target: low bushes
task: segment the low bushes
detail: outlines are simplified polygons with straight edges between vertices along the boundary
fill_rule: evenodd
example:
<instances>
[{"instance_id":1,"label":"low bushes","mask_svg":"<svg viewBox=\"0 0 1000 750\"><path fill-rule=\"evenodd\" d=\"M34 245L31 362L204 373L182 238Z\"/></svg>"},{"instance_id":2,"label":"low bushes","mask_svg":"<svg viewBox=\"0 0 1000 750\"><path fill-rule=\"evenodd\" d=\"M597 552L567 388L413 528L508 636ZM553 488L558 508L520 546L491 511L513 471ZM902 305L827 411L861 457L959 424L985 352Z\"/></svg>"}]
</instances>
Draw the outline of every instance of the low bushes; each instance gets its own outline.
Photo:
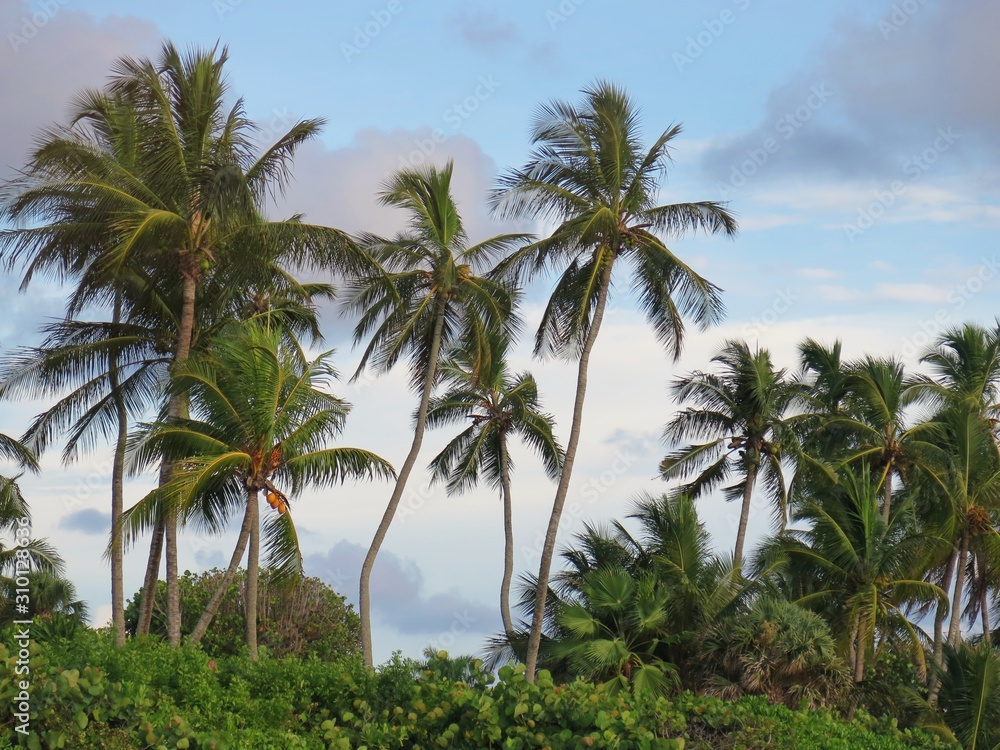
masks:
<instances>
[{"instance_id":1,"label":"low bushes","mask_svg":"<svg viewBox=\"0 0 1000 750\"><path fill-rule=\"evenodd\" d=\"M850 724L825 711L798 712L752 697L732 702L685 694L671 700L633 697L582 681L558 685L543 671L535 684L527 684L521 667L503 667L496 677L483 672L476 661L463 671L441 653L422 665L396 658L371 674L354 658L332 663L312 658L263 658L255 664L242 655L213 659L197 648L172 649L153 639L132 641L123 649L116 649L106 634L83 630L73 639L32 646L30 735L15 733L16 656L0 645L0 722L13 744L36 749L117 750L128 748L246 750L352 750L356 748L481 748L575 750L586 747L626 750L697 750L701 748L823 748L831 750L930 750L948 746L924 733L898 731L892 724L863 715Z\"/></svg>"}]
</instances>

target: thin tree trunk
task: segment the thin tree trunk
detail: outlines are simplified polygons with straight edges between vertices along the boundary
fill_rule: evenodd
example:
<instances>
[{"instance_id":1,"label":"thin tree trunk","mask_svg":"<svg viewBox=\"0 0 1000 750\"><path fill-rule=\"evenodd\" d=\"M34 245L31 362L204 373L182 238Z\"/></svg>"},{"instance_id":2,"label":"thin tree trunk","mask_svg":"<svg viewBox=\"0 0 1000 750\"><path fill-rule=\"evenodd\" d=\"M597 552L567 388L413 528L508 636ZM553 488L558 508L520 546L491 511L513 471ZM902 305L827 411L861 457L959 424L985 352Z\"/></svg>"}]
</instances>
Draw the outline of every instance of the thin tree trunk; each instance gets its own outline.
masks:
<instances>
[{"instance_id":1,"label":"thin tree trunk","mask_svg":"<svg viewBox=\"0 0 1000 750\"><path fill-rule=\"evenodd\" d=\"M887 471L885 477L883 491L883 504L882 515L885 525L888 526L890 519L893 492L892 489L892 472L891 467Z\"/></svg>"},{"instance_id":2,"label":"thin tree trunk","mask_svg":"<svg viewBox=\"0 0 1000 750\"><path fill-rule=\"evenodd\" d=\"M856 646L854 670L853 678L855 683L859 683L863 681L866 646L864 634L864 630L859 619L857 634L857 642Z\"/></svg>"},{"instance_id":3,"label":"thin tree trunk","mask_svg":"<svg viewBox=\"0 0 1000 750\"><path fill-rule=\"evenodd\" d=\"M150 548L144 580L139 615L136 632L137 636L149 634L155 602L159 571L163 551L163 547L165 527L162 519L158 519L155 523L150 544Z\"/></svg>"},{"instance_id":4,"label":"thin tree trunk","mask_svg":"<svg viewBox=\"0 0 1000 750\"><path fill-rule=\"evenodd\" d=\"M962 536L959 558L957 563L956 578L952 603L951 620L948 637L948 644L956 648L961 639L960 622L969 549L969 531L965 530Z\"/></svg>"},{"instance_id":5,"label":"thin tree trunk","mask_svg":"<svg viewBox=\"0 0 1000 750\"><path fill-rule=\"evenodd\" d=\"M501 615L505 632L508 636L514 632L510 606L510 592L514 566L514 545L512 515L512 505L510 476L506 437L505 433L500 436L500 454L505 545L504 550L504 566L500 597Z\"/></svg>"},{"instance_id":6,"label":"thin tree trunk","mask_svg":"<svg viewBox=\"0 0 1000 750\"><path fill-rule=\"evenodd\" d=\"M947 617L949 606L949 601L939 601L935 617L934 642L933 647L934 661L937 668L932 671L928 685L929 692L928 701L933 707L936 703L940 685L940 676L944 668L943 650L944 644L944 623ZM945 592L949 591L958 556L958 550L953 550L948 559L941 587Z\"/></svg>"},{"instance_id":7,"label":"thin tree trunk","mask_svg":"<svg viewBox=\"0 0 1000 750\"><path fill-rule=\"evenodd\" d=\"M411 447L398 474L394 489L362 566L359 588L359 609L364 663L366 667L373 667L373 653L371 623L370 581L375 560L396 512L410 474L419 454L425 429L428 407L435 380L444 322L446 300L442 296L437 303L435 323L430 346L428 367L424 380Z\"/></svg>"},{"instance_id":8,"label":"thin tree trunk","mask_svg":"<svg viewBox=\"0 0 1000 750\"><path fill-rule=\"evenodd\" d=\"M235 578L239 564L245 554L250 536L252 520L251 503L255 503L257 498L256 492L248 491L247 505L236 545L229 564L221 582L206 605L205 609L188 638L187 642L191 644L198 644L205 634L219 608L227 590Z\"/></svg>"},{"instance_id":9,"label":"thin tree trunk","mask_svg":"<svg viewBox=\"0 0 1000 750\"><path fill-rule=\"evenodd\" d=\"M181 643L181 621L178 573L178 561L177 538L179 533L177 511L172 507L167 510L165 521L167 606L167 630L168 642L175 647ZM184 268L182 272L182 304L177 343L173 365L175 374L187 361L190 355L194 328L197 279L193 271ZM168 408L169 417L176 419L184 416L187 404L186 395L179 393L175 393L171 396Z\"/></svg>"},{"instance_id":10,"label":"thin tree trunk","mask_svg":"<svg viewBox=\"0 0 1000 750\"><path fill-rule=\"evenodd\" d=\"M121 523L124 507L124 465L128 426L128 416L120 391L119 373L117 363L117 355L111 355L109 363L109 386L113 397L118 425L118 431L113 462L111 507L112 524L111 557L112 621L116 646L121 647L125 645L126 637L124 611L123 548ZM114 324L120 323L121 315L121 299L116 295L113 319Z\"/></svg>"},{"instance_id":11,"label":"thin tree trunk","mask_svg":"<svg viewBox=\"0 0 1000 750\"><path fill-rule=\"evenodd\" d=\"M743 554L750 510L752 501L752 494L757 475L757 467L754 463L747 468L746 485L743 496L741 512L737 538L734 553L734 563L737 570L742 570Z\"/></svg>"},{"instance_id":12,"label":"thin tree trunk","mask_svg":"<svg viewBox=\"0 0 1000 750\"><path fill-rule=\"evenodd\" d=\"M988 578L985 564L980 564L981 571L980 602L983 632L983 637L986 642L991 643L992 639L991 632L989 606L989 601Z\"/></svg>"},{"instance_id":13,"label":"thin tree trunk","mask_svg":"<svg viewBox=\"0 0 1000 750\"><path fill-rule=\"evenodd\" d=\"M249 542L245 602L245 620L246 624L245 641L248 647L251 661L256 661L258 658L257 623L259 570L259 555L260 537L258 491L248 492L248 512L250 516Z\"/></svg>"},{"instance_id":14,"label":"thin tree trunk","mask_svg":"<svg viewBox=\"0 0 1000 750\"><path fill-rule=\"evenodd\" d=\"M604 271L591 325L580 355L575 403L570 433L561 474L542 549L531 629L527 645L526 664L526 681L534 683L535 674L541 641L550 572L557 533L568 490L581 432L590 357L602 323L609 290L613 263L611 258Z\"/></svg>"}]
</instances>

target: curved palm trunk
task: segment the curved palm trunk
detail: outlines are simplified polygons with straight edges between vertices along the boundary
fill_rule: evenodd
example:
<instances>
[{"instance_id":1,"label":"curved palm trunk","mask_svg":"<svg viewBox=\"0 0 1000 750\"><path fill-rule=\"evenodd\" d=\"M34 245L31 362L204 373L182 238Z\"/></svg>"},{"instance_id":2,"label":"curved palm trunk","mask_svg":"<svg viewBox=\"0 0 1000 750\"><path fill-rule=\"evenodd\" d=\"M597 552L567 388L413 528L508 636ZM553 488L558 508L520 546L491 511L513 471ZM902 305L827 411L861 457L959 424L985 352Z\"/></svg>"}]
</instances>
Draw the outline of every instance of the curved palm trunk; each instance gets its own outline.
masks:
<instances>
[{"instance_id":1,"label":"curved palm trunk","mask_svg":"<svg viewBox=\"0 0 1000 750\"><path fill-rule=\"evenodd\" d=\"M429 354L429 362L423 385L411 448L398 474L394 489L364 561L361 572L359 590L359 603L363 656L365 667L373 667L373 652L371 626L370 580L375 560L396 512L410 474L420 451L426 424L427 413L436 374L444 321L445 301L443 296L438 302L434 327Z\"/></svg>"},{"instance_id":2,"label":"curved palm trunk","mask_svg":"<svg viewBox=\"0 0 1000 750\"><path fill-rule=\"evenodd\" d=\"M112 622L116 646L123 647L126 639L124 613L123 540L121 523L124 507L123 489L124 465L128 426L128 416L120 392L120 386L116 356L112 356L109 362L109 385L114 401L118 430L113 461L111 509L112 523L111 556ZM120 323L121 313L121 299L116 297L113 319L114 324Z\"/></svg>"},{"instance_id":3,"label":"curved palm trunk","mask_svg":"<svg viewBox=\"0 0 1000 750\"><path fill-rule=\"evenodd\" d=\"M980 603L983 632L983 637L988 643L992 641L990 620L989 603L988 578L986 566L984 563L980 563Z\"/></svg>"},{"instance_id":4,"label":"curved palm trunk","mask_svg":"<svg viewBox=\"0 0 1000 750\"><path fill-rule=\"evenodd\" d=\"M948 613L949 605L948 601L939 601L935 617L934 641L933 645L934 659L937 669L932 672L928 686L929 692L928 701L932 706L936 705L937 695L940 688L940 675L944 668L943 650L944 644L944 623ZM942 582L941 588L946 592L950 589L958 555L958 550L953 550L949 557Z\"/></svg>"},{"instance_id":5,"label":"curved palm trunk","mask_svg":"<svg viewBox=\"0 0 1000 750\"><path fill-rule=\"evenodd\" d=\"M248 491L248 507L247 512L251 516L249 534L249 546L245 602L246 611L245 616L245 641L248 648L251 661L258 660L257 622L259 575L259 555L260 539L258 490Z\"/></svg>"},{"instance_id":6,"label":"curved palm trunk","mask_svg":"<svg viewBox=\"0 0 1000 750\"><path fill-rule=\"evenodd\" d=\"M956 577L951 612L951 619L948 636L948 644L956 648L961 640L960 623L963 597L970 542L968 529L963 532L956 572Z\"/></svg>"},{"instance_id":7,"label":"curved palm trunk","mask_svg":"<svg viewBox=\"0 0 1000 750\"><path fill-rule=\"evenodd\" d=\"M501 434L500 447L501 472L505 543L504 552L504 566L500 597L500 606L502 619L505 632L508 636L514 632L510 606L510 592L514 566L514 541L513 536L511 487L507 447L505 434Z\"/></svg>"},{"instance_id":8,"label":"curved palm trunk","mask_svg":"<svg viewBox=\"0 0 1000 750\"><path fill-rule=\"evenodd\" d=\"M235 578L239 564L245 554L250 537L252 521L252 508L257 502L257 492L248 491L247 505L236 545L228 567L219 585L207 604L203 612L187 640L191 644L198 644L205 634L219 608L227 590Z\"/></svg>"},{"instance_id":9,"label":"curved palm trunk","mask_svg":"<svg viewBox=\"0 0 1000 750\"><path fill-rule=\"evenodd\" d=\"M544 618L550 572L557 533L568 490L580 437L591 353L599 332L607 301L613 264L613 260L608 262L602 278L591 326L580 355L575 403L572 422L562 470L542 549L530 635L528 641L526 659L526 680L534 682Z\"/></svg>"},{"instance_id":10,"label":"curved palm trunk","mask_svg":"<svg viewBox=\"0 0 1000 750\"><path fill-rule=\"evenodd\" d=\"M180 644L181 634L181 622L178 574L178 553L177 549L178 521L176 509L169 508L165 518L167 609L167 630L168 642L175 646ZM193 336L195 313L195 301L197 282L195 273L186 268L182 272L183 281L181 314L179 324L177 345L173 364L175 371L185 364L189 357ZM185 395L177 393L171 396L167 412L171 418L181 418L186 412L187 400ZM171 470L168 466L167 479L169 480Z\"/></svg>"},{"instance_id":11,"label":"curved palm trunk","mask_svg":"<svg viewBox=\"0 0 1000 750\"><path fill-rule=\"evenodd\" d=\"M734 555L734 563L737 570L741 570L750 510L752 501L752 495L758 471L756 464L752 464L747 468L746 483L743 495L741 513Z\"/></svg>"},{"instance_id":12,"label":"curved palm trunk","mask_svg":"<svg viewBox=\"0 0 1000 750\"><path fill-rule=\"evenodd\" d=\"M163 546L165 531L165 526L162 519L156 519L150 543L150 549L144 581L136 633L140 635L147 635L150 631L152 616L155 605L156 591L159 574L159 569L163 552Z\"/></svg>"}]
</instances>

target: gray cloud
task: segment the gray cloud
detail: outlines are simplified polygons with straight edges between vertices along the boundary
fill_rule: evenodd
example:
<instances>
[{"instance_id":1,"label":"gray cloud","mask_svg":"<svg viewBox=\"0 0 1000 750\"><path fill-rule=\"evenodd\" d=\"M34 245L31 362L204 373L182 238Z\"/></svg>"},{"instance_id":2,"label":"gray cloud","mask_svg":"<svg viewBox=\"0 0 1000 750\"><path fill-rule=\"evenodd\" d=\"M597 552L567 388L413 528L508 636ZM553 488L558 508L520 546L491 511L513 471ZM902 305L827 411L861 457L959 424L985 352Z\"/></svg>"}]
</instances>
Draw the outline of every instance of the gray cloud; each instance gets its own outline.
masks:
<instances>
[{"instance_id":1,"label":"gray cloud","mask_svg":"<svg viewBox=\"0 0 1000 750\"><path fill-rule=\"evenodd\" d=\"M505 19L491 9L464 6L450 17L449 24L463 42L475 51L492 56L509 60L513 53L521 53L529 64L536 67L540 66L555 67L557 45L552 41L538 42L526 38L519 26L512 21Z\"/></svg>"},{"instance_id":2,"label":"gray cloud","mask_svg":"<svg viewBox=\"0 0 1000 750\"><path fill-rule=\"evenodd\" d=\"M148 54L155 49L161 34L152 23L132 17L111 17L98 21L88 13L56 0L42 6L18 0L0 3L0 69L5 73L0 78L0 134L0 178L11 177L11 170L24 164L36 133L42 128L65 119L73 96L82 88L102 85L114 60L123 55Z\"/></svg>"},{"instance_id":3,"label":"gray cloud","mask_svg":"<svg viewBox=\"0 0 1000 750\"><path fill-rule=\"evenodd\" d=\"M372 603L373 615L386 624L405 634L438 637L445 633L458 631L488 633L497 630L499 615L493 608L466 598L456 590L430 594L425 592L424 575L414 561L405 559L382 549L372 575ZM304 566L308 575L318 576L353 603L357 603L356 587L367 548L343 539L324 554L305 555Z\"/></svg>"},{"instance_id":4,"label":"gray cloud","mask_svg":"<svg viewBox=\"0 0 1000 750\"><path fill-rule=\"evenodd\" d=\"M111 529L111 515L94 509L83 509L74 512L60 519L57 525L59 529L78 532L89 535L106 535Z\"/></svg>"},{"instance_id":5,"label":"gray cloud","mask_svg":"<svg viewBox=\"0 0 1000 750\"><path fill-rule=\"evenodd\" d=\"M842 22L834 39L818 52L815 65L773 90L760 125L705 152L702 162L712 180L728 180L737 167L771 138L779 145L754 179L790 175L813 177L818 173L844 178L895 178L905 162L933 144L939 128L953 128L962 138L947 158L961 160L963 153L993 159L999 155L1000 109L995 73L1000 64L1000 47L993 42L993 32L1000 24L1000 6L987 0L915 0L911 3L885 3L882 18L873 24ZM827 104L807 112L813 87L826 87L830 94Z\"/></svg>"}]
</instances>

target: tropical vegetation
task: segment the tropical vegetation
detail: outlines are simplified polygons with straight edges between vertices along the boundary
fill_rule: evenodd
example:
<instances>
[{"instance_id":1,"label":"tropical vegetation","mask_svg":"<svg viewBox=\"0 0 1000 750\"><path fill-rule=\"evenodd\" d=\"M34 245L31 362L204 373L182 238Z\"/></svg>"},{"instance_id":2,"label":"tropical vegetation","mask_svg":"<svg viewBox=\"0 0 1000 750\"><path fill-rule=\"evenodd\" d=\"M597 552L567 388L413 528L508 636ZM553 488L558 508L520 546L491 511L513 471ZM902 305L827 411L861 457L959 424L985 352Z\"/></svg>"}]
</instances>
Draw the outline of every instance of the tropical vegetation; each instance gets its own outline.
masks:
<instances>
[{"instance_id":1,"label":"tropical vegetation","mask_svg":"<svg viewBox=\"0 0 1000 750\"><path fill-rule=\"evenodd\" d=\"M596 82L574 103L556 100L538 109L527 163L500 176L487 204L498 220L530 220L547 231L470 238L453 189L454 163L406 168L387 176L377 200L406 219L402 232L346 232L268 213L290 178L297 149L318 134L323 122L304 119L261 151L241 100L230 100L224 49L181 51L167 42L156 59L118 60L105 88L80 93L68 122L44 130L22 170L0 188L0 259L28 290L40 277L68 288L65 318L46 324L36 343L0 357L0 397L43 400L47 406L17 438L0 436L0 576L0 726L25 729L0 737L0 748L353 748L877 748L1000 748L1000 658L995 630L1000 601L1000 325L961 324L941 333L914 369L887 355L845 360L841 342L802 341L797 362L781 364L761 344L726 340L706 370L674 375L675 411L650 417L663 425L664 456L626 518L591 520L561 549L556 547L583 430L588 376L602 365L593 354L613 294L627 286L668 355L679 358L691 326L705 329L723 316L722 291L683 260L674 243L698 231L734 238L738 225L726 204L661 201L663 181L680 125L645 143L636 102L617 84ZM454 495L485 482L501 499L504 555L498 610L503 627L484 648L485 660L435 653L375 665L371 573L418 462L427 429L452 430L430 465L432 480ZM66 464L102 449L113 453L109 507L110 625L93 630L64 563L49 541L28 535L32 508L18 481L58 444ZM358 611L306 571L294 519L313 490L347 482L389 481L394 484L360 571ZM353 375L388 373L405 361L416 404L410 447L397 470L374 449L340 445L352 406L335 394L341 353L321 349L324 316L332 299L352 321L361 356ZM536 356L568 358L577 368L572 415L564 440L534 374L513 367L528 283L549 273L555 280L533 340ZM523 495L511 451L523 449L555 485L536 570L515 577L514 506ZM179 571L177 538L192 531L213 540L239 525L223 567L198 574ZM706 502L735 501L735 548L719 551L704 521ZM129 602L124 593L125 550L149 538L143 586ZM148 478L155 487L126 509L125 481ZM31 665L31 706L19 712L20 671ZM765 534L751 534L760 507L770 524ZM13 646L29 620L33 643Z\"/></svg>"}]
</instances>

